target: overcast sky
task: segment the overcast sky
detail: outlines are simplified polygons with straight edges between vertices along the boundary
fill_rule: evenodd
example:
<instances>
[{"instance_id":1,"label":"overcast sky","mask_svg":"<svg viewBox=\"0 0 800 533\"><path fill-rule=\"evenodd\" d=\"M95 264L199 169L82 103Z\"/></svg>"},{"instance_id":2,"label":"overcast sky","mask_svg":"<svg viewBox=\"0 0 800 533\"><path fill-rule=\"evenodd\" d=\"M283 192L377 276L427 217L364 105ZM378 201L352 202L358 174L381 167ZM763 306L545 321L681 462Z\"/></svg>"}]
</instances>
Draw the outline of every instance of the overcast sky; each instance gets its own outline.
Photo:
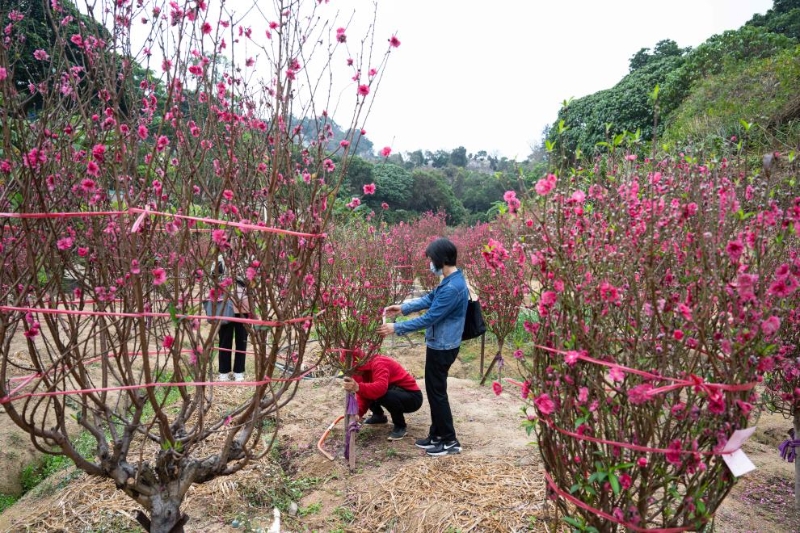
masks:
<instances>
[{"instance_id":1,"label":"overcast sky","mask_svg":"<svg viewBox=\"0 0 800 533\"><path fill-rule=\"evenodd\" d=\"M506 0L482 1L446 0L380 0L378 5L377 36L396 34L402 44L393 53L366 125L367 135L377 150L389 145L396 152L464 148L470 153L485 149L488 153L519 160L530 154L530 145L540 140L543 128L555 120L562 101L612 87L628 72L628 59L643 47L652 48L659 40L672 39L681 47L694 47L715 34L740 27L756 13L764 13L772 7L772 0L672 0L666 3L649 0ZM349 0L357 8L357 17L370 17L371 1Z\"/></svg>"}]
</instances>

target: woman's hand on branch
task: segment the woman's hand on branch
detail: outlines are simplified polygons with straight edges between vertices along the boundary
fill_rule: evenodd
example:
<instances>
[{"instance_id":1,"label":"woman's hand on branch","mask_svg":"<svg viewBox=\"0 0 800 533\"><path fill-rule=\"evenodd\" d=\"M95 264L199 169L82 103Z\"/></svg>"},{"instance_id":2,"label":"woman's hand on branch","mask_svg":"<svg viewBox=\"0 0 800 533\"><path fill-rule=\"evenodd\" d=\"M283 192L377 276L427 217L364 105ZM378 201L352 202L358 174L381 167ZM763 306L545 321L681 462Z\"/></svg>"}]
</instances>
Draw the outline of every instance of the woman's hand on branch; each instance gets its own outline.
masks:
<instances>
[{"instance_id":1,"label":"woman's hand on branch","mask_svg":"<svg viewBox=\"0 0 800 533\"><path fill-rule=\"evenodd\" d=\"M354 380L350 377L345 377L343 380L342 386L346 391L350 392L357 393L359 389L359 384Z\"/></svg>"},{"instance_id":2,"label":"woman's hand on branch","mask_svg":"<svg viewBox=\"0 0 800 533\"><path fill-rule=\"evenodd\" d=\"M376 330L378 334L384 337L394 333L395 329L395 323L387 323L379 326Z\"/></svg>"},{"instance_id":3,"label":"woman's hand on branch","mask_svg":"<svg viewBox=\"0 0 800 533\"><path fill-rule=\"evenodd\" d=\"M399 315L402 313L400 305L392 305L390 306L389 306L384 309L384 313L386 316L391 318Z\"/></svg>"}]
</instances>

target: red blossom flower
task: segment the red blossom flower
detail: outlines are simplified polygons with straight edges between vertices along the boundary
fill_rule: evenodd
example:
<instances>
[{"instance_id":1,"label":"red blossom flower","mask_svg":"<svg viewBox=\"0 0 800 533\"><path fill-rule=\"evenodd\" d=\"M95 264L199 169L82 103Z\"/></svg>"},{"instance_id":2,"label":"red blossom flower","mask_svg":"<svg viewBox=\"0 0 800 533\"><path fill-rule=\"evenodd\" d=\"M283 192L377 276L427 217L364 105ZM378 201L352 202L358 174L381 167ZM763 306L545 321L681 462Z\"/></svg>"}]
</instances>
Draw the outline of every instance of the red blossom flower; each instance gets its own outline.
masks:
<instances>
[{"instance_id":1,"label":"red blossom flower","mask_svg":"<svg viewBox=\"0 0 800 533\"><path fill-rule=\"evenodd\" d=\"M774 335L779 329L781 324L781 320L777 316L773 315L761 322L760 326L761 330L765 337L770 337Z\"/></svg>"},{"instance_id":2,"label":"red blossom flower","mask_svg":"<svg viewBox=\"0 0 800 533\"><path fill-rule=\"evenodd\" d=\"M370 88L367 84L362 84L358 86L358 91L357 91L360 96L367 96L370 92Z\"/></svg>"},{"instance_id":3,"label":"red blossom flower","mask_svg":"<svg viewBox=\"0 0 800 533\"><path fill-rule=\"evenodd\" d=\"M580 387L579 392L578 399L579 403L586 403L588 400L588 394L589 392L587 387Z\"/></svg>"},{"instance_id":4,"label":"red blossom flower","mask_svg":"<svg viewBox=\"0 0 800 533\"><path fill-rule=\"evenodd\" d=\"M671 464L678 466L683 465L682 454L682 442L678 439L674 439L669 445L667 449L669 450L665 455L666 460Z\"/></svg>"},{"instance_id":5,"label":"red blossom flower","mask_svg":"<svg viewBox=\"0 0 800 533\"><path fill-rule=\"evenodd\" d=\"M151 273L153 276L153 284L157 286L163 284L167 279L165 270L159 267L152 270Z\"/></svg>"},{"instance_id":6,"label":"red blossom flower","mask_svg":"<svg viewBox=\"0 0 800 533\"><path fill-rule=\"evenodd\" d=\"M401 42L398 40L396 36L392 36L389 40L390 46L396 48L400 46Z\"/></svg>"},{"instance_id":7,"label":"red blossom flower","mask_svg":"<svg viewBox=\"0 0 800 533\"><path fill-rule=\"evenodd\" d=\"M629 401L633 404L636 405L642 404L648 402L652 397L649 392L654 388L650 383L645 383L637 386L629 390L627 393Z\"/></svg>"},{"instance_id":8,"label":"red blossom flower","mask_svg":"<svg viewBox=\"0 0 800 533\"><path fill-rule=\"evenodd\" d=\"M70 249L73 245L74 240L70 237L66 237L59 239L57 242L57 248L60 250L65 251Z\"/></svg>"},{"instance_id":9,"label":"red blossom flower","mask_svg":"<svg viewBox=\"0 0 800 533\"><path fill-rule=\"evenodd\" d=\"M376 185L373 183L369 184L365 184L363 187L363 193L366 195L371 195L375 194L376 190Z\"/></svg>"},{"instance_id":10,"label":"red blossom flower","mask_svg":"<svg viewBox=\"0 0 800 533\"><path fill-rule=\"evenodd\" d=\"M501 384L497 381L492 382L492 388L495 395L499 396L502 392L503 389Z\"/></svg>"},{"instance_id":11,"label":"red blossom flower","mask_svg":"<svg viewBox=\"0 0 800 533\"><path fill-rule=\"evenodd\" d=\"M158 151L163 151L169 144L169 138L163 135L162 135L158 138L156 146Z\"/></svg>"},{"instance_id":12,"label":"red blossom flower","mask_svg":"<svg viewBox=\"0 0 800 533\"><path fill-rule=\"evenodd\" d=\"M547 416L551 414L555 411L555 405L548 393L544 393L534 399L534 404L537 409L541 415Z\"/></svg>"},{"instance_id":13,"label":"red blossom flower","mask_svg":"<svg viewBox=\"0 0 800 533\"><path fill-rule=\"evenodd\" d=\"M730 256L731 261L736 262L740 257L744 249L743 243L739 240L728 242L726 249L726 253Z\"/></svg>"},{"instance_id":14,"label":"red blossom flower","mask_svg":"<svg viewBox=\"0 0 800 533\"><path fill-rule=\"evenodd\" d=\"M580 352L574 351L568 351L564 357L565 363L570 366L574 366L578 361L580 357Z\"/></svg>"},{"instance_id":15,"label":"red blossom flower","mask_svg":"<svg viewBox=\"0 0 800 533\"><path fill-rule=\"evenodd\" d=\"M609 369L609 379L613 382L622 382L625 378L625 372L620 367L614 366Z\"/></svg>"},{"instance_id":16,"label":"red blossom flower","mask_svg":"<svg viewBox=\"0 0 800 533\"><path fill-rule=\"evenodd\" d=\"M583 204L585 200L586 195L585 194L582 190L576 190L572 195L570 199L573 202L579 204Z\"/></svg>"},{"instance_id":17,"label":"red blossom flower","mask_svg":"<svg viewBox=\"0 0 800 533\"><path fill-rule=\"evenodd\" d=\"M212 230L212 240L217 246L221 248L226 246L228 241L227 238L226 231L222 229Z\"/></svg>"},{"instance_id":18,"label":"red blossom flower","mask_svg":"<svg viewBox=\"0 0 800 533\"><path fill-rule=\"evenodd\" d=\"M557 179L555 175L549 174L544 178L538 181L535 186L535 190L538 194L543 196L549 194L555 186Z\"/></svg>"}]
</instances>

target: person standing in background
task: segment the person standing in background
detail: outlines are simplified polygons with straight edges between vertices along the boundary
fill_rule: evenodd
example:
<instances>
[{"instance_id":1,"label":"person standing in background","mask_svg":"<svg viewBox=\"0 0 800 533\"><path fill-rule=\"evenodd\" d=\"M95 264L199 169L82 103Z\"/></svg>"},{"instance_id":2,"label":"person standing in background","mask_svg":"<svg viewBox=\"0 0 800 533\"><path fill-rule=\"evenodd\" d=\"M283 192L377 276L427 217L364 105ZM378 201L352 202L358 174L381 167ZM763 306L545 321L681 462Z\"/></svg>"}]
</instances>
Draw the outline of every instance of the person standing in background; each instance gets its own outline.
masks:
<instances>
[{"instance_id":1,"label":"person standing in background","mask_svg":"<svg viewBox=\"0 0 800 533\"><path fill-rule=\"evenodd\" d=\"M244 378L248 333L245 325L239 322L228 321L227 323L221 324L218 331L219 345L219 376L218 381L230 381L231 369L235 381L244 381ZM235 280L236 297L233 303L235 313L233 317L250 318L250 305L246 290L247 286L243 280ZM219 254L215 267L215 274L219 276L225 275L227 270L223 255ZM231 353L235 343L235 356ZM233 368L230 367L233 358Z\"/></svg>"}]
</instances>

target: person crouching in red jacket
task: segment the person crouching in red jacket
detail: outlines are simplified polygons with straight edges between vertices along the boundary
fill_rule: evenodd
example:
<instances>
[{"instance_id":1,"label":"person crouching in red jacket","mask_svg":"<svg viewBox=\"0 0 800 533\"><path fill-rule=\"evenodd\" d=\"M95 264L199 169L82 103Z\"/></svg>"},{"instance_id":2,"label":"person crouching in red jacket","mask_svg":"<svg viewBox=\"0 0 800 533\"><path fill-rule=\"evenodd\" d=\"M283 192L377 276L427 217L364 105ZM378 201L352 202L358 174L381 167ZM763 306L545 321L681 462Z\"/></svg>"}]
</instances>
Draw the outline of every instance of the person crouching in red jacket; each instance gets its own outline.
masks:
<instances>
[{"instance_id":1,"label":"person crouching in red jacket","mask_svg":"<svg viewBox=\"0 0 800 533\"><path fill-rule=\"evenodd\" d=\"M394 427L388 438L389 441L402 439L407 433L404 413L411 413L420 409L423 401L423 395L413 376L409 373L395 360L381 355L376 355L367 362L357 368L352 378L344 377L343 388L350 392L355 392L359 410L359 417L363 417L369 409L373 414L363 422L370 425L387 423L388 419L383 410L386 409L391 417Z\"/></svg>"}]
</instances>

